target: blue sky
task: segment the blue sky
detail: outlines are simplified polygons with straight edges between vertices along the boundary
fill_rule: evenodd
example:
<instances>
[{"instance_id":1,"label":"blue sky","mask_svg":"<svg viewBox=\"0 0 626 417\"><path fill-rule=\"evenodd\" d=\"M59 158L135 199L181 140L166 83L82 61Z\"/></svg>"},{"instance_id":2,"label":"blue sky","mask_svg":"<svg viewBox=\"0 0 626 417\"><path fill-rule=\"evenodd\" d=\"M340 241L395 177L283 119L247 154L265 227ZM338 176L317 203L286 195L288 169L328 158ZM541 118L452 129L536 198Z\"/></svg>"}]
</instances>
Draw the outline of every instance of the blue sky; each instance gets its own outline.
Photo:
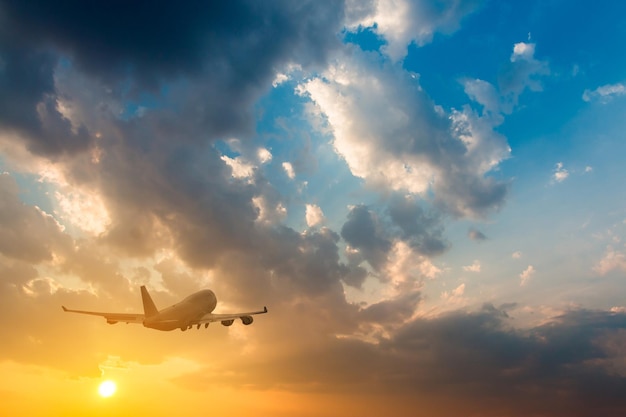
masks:
<instances>
[{"instance_id":1,"label":"blue sky","mask_svg":"<svg viewBox=\"0 0 626 417\"><path fill-rule=\"evenodd\" d=\"M13 1L0 0L0 241L1 305L19 312L19 328L28 329L42 311L50 315L62 303L86 309L131 311L137 308L138 286L148 285L162 306L207 286L215 291L224 310L267 304L271 314L246 329L211 329L211 354L229 347L223 363L213 363L202 348L184 346L179 339L155 339L148 358L130 342L145 335L76 320L90 337L79 343L86 355L53 357L46 353L65 349L67 343L44 330L5 330L0 367L17 362L74 377L115 358L140 381L149 363L168 376L170 361L184 361L190 368L170 379L182 398L217 387L258 394L265 386L313 405L309 390L331 395L314 409L316 415L367 414L388 401L387 393L399 389L396 415L408 415L421 400L429 415L458 415L459 409L487 416L564 416L605 401L605 415L626 410L622 397L588 391L589 380L609 389L625 385L623 338L626 319L626 172L624 168L626 96L626 4L607 1L438 1L418 0L233 2L199 5L187 3L145 7L113 5L95 14L80 4L57 5L39 0L31 9ZM351 410L349 397L374 392L382 394ZM475 375L485 375L478 387L464 389L451 381L471 381ZM51 315L50 328L65 329L69 318ZM458 409L440 399L458 397ZM224 400L222 405L236 414L237 405ZM224 377L209 383L203 372ZM307 415L296 407L283 413ZM334 400L343 413L329 411ZM501 386L520 387L502 394ZM16 375L29 371L10 367ZM364 371L362 360L374 364Z\"/></svg>"}]
</instances>

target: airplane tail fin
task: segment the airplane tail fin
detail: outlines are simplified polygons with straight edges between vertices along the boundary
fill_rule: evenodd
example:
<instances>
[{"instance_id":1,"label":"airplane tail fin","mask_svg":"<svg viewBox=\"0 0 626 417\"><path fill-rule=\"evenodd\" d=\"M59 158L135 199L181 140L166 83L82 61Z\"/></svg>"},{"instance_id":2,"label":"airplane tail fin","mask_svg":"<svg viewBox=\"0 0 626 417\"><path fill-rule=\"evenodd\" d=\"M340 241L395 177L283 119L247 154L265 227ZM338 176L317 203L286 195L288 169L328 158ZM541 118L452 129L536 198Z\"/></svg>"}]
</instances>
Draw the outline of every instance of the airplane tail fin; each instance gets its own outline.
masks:
<instances>
[{"instance_id":1,"label":"airplane tail fin","mask_svg":"<svg viewBox=\"0 0 626 417\"><path fill-rule=\"evenodd\" d=\"M141 293L145 317L150 317L158 314L158 310L155 305L145 286L141 286Z\"/></svg>"}]
</instances>

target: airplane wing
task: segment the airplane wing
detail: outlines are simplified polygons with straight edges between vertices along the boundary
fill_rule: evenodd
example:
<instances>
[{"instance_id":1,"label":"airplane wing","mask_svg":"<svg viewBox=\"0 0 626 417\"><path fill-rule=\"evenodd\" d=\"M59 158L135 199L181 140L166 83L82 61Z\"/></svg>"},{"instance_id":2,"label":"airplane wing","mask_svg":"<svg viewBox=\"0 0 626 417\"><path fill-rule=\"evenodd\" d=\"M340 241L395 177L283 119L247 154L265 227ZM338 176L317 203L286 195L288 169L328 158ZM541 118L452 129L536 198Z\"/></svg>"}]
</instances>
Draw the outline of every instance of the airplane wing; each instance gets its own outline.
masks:
<instances>
[{"instance_id":1,"label":"airplane wing","mask_svg":"<svg viewBox=\"0 0 626 417\"><path fill-rule=\"evenodd\" d=\"M109 324L114 324L118 322L135 323L142 324L144 320L144 314L137 314L115 313L108 313L88 311L76 310L68 309L64 306L62 306L63 311L68 312L100 316L104 317Z\"/></svg>"},{"instance_id":2,"label":"airplane wing","mask_svg":"<svg viewBox=\"0 0 626 417\"><path fill-rule=\"evenodd\" d=\"M260 311L248 312L244 313L224 314L217 314L209 313L204 316L200 319L191 323L192 325L199 324L204 324L214 322L222 322L222 324L229 325L236 319L241 319L244 324L252 324L252 315L263 314L268 313L267 307L264 307L264 309Z\"/></svg>"}]
</instances>

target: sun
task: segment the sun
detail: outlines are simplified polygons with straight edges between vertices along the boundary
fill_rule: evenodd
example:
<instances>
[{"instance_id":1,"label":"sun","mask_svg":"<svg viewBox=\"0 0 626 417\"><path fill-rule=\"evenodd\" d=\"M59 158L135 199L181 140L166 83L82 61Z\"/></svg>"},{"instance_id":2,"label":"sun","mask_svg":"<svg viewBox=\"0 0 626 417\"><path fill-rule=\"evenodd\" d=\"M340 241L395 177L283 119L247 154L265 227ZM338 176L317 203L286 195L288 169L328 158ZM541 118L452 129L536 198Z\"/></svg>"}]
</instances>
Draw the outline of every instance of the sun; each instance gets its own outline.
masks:
<instances>
[{"instance_id":1,"label":"sun","mask_svg":"<svg viewBox=\"0 0 626 417\"><path fill-rule=\"evenodd\" d=\"M110 380L105 380L99 385L98 392L100 396L105 398L110 397L115 394L117 387L114 381Z\"/></svg>"}]
</instances>

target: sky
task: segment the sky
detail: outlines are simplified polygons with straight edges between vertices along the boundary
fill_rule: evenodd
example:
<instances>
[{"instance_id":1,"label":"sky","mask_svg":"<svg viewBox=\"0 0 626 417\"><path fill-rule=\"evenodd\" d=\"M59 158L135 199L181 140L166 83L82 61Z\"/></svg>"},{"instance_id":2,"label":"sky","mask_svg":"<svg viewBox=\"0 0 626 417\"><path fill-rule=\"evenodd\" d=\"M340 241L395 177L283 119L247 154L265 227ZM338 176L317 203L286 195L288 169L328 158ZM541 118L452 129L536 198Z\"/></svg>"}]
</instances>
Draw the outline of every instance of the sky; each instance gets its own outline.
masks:
<instances>
[{"instance_id":1,"label":"sky","mask_svg":"<svg viewBox=\"0 0 626 417\"><path fill-rule=\"evenodd\" d=\"M117 415L186 416L416 416L547 417L622 416L626 414L626 106L626 3L606 1L356 0L181 2L61 2L0 0L0 376L0 414L44 416ZM206 287L218 295L217 313L269 309L250 326L214 324L207 329L161 332L134 325L109 325L101 318L64 314L61 307L112 312L141 312L140 285L146 285L160 309ZM107 399L97 394L103 380L115 380L117 392Z\"/></svg>"}]
</instances>

